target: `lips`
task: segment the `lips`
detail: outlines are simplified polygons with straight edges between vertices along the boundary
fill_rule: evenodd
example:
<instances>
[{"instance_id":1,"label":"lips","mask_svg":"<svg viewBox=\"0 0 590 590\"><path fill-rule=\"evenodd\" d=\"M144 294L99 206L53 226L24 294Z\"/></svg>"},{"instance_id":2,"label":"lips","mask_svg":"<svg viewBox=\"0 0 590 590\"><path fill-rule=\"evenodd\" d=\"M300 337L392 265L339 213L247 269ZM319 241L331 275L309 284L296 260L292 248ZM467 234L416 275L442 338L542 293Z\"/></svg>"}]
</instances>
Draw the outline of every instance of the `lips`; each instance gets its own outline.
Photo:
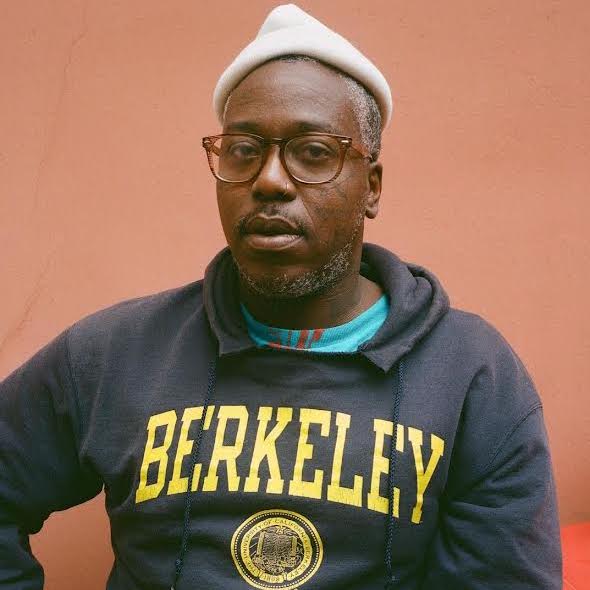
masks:
<instances>
[{"instance_id":1,"label":"lips","mask_svg":"<svg viewBox=\"0 0 590 590\"><path fill-rule=\"evenodd\" d=\"M303 233L297 225L282 217L270 217L258 215L248 221L244 227L244 231L246 243L254 250L264 251L273 250L284 250L293 247L302 239Z\"/></svg>"},{"instance_id":2,"label":"lips","mask_svg":"<svg viewBox=\"0 0 590 590\"><path fill-rule=\"evenodd\" d=\"M248 221L245 226L245 233L250 234L257 234L269 236L278 235L294 235L298 236L302 234L301 230L296 225L282 217L268 217L259 215Z\"/></svg>"}]
</instances>

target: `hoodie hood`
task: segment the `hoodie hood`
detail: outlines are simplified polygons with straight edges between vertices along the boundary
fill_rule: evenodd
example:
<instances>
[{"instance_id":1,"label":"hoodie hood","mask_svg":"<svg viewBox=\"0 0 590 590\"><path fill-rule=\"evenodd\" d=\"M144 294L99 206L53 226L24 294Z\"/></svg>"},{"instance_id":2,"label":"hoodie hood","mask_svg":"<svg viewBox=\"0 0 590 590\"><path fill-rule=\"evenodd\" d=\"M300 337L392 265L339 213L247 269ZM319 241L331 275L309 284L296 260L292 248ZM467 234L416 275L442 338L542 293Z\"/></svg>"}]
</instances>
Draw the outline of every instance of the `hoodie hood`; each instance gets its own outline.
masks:
<instances>
[{"instance_id":1,"label":"hoodie hood","mask_svg":"<svg viewBox=\"0 0 590 590\"><path fill-rule=\"evenodd\" d=\"M373 338L359 348L359 352L384 372L389 371L394 364L417 345L433 328L449 309L449 299L437 278L429 271L419 266L407 263L385 248L373 244L365 243L362 250L361 274L381 285L388 297L390 306L387 319ZM225 248L212 261L206 269L204 280L204 304L211 328L218 343L220 356L241 352L256 346L248 334L246 324L239 306L239 281L238 273L229 248Z\"/></svg>"}]
</instances>

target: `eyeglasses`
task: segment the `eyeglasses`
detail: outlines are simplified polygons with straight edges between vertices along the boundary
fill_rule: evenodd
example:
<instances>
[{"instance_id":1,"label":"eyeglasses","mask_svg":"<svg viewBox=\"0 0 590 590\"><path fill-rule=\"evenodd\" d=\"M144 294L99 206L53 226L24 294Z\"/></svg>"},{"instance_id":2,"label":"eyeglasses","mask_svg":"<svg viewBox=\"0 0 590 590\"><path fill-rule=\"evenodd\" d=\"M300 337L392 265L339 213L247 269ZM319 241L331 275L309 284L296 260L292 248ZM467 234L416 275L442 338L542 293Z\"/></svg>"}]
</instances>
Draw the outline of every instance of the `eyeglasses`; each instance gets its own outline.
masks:
<instances>
[{"instance_id":1,"label":"eyeglasses","mask_svg":"<svg viewBox=\"0 0 590 590\"><path fill-rule=\"evenodd\" d=\"M354 147L350 137L325 133L307 133L285 138L266 138L252 134L242 133L228 133L202 138L202 144L206 152L210 169L214 176L221 181L231 183L242 183L249 182L256 178L263 166L270 146L275 144L280 146L279 156L283 167L295 181L305 184L320 184L330 182L337 178L343 167L345 157L349 150L355 151L364 159L373 160L372 156L366 154Z\"/></svg>"}]
</instances>

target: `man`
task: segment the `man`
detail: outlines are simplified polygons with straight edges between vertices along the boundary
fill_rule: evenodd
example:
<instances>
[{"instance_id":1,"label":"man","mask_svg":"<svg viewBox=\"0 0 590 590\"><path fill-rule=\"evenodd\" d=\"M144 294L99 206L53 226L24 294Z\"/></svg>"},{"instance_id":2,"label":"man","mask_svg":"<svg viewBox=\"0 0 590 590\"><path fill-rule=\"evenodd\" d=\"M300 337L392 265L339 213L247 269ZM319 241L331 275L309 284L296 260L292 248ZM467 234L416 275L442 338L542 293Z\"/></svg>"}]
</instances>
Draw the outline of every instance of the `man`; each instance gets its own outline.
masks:
<instances>
[{"instance_id":1,"label":"man","mask_svg":"<svg viewBox=\"0 0 590 590\"><path fill-rule=\"evenodd\" d=\"M92 498L104 487L116 559L108 583L109 590L151 588L265 589L465 589L556 590L561 587L561 566L554 484L540 400L523 364L499 334L479 317L449 308L447 296L436 278L424 268L405 264L385 249L363 243L364 219L377 217L381 190L380 133L392 114L389 87L375 66L346 41L291 4L271 11L258 35L221 76L213 98L224 132L202 140L216 182L218 205L228 247L210 263L203 281L113 306L74 324L1 383L0 395L0 587L15 590L42 588L42 570L29 551L28 534L38 531L49 514Z\"/></svg>"}]
</instances>

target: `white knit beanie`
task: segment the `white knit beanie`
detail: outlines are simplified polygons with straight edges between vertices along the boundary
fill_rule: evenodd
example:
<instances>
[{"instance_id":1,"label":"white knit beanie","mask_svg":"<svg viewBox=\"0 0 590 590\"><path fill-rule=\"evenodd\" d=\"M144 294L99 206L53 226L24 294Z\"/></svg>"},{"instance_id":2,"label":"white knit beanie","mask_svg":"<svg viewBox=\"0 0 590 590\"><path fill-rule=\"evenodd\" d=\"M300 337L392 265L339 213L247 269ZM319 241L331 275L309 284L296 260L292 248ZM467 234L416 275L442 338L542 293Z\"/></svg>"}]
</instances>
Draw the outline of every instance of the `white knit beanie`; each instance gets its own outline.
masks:
<instances>
[{"instance_id":1,"label":"white knit beanie","mask_svg":"<svg viewBox=\"0 0 590 590\"><path fill-rule=\"evenodd\" d=\"M266 61L284 55L294 54L312 57L333 66L354 78L364 85L374 96L380 109L383 129L389 124L393 108L390 88L385 78L376 66L347 40L295 5L287 4L276 7L268 14L255 39L242 50L220 77L214 90L213 105L219 121L223 124L223 115L226 102L230 93L246 75Z\"/></svg>"}]
</instances>

